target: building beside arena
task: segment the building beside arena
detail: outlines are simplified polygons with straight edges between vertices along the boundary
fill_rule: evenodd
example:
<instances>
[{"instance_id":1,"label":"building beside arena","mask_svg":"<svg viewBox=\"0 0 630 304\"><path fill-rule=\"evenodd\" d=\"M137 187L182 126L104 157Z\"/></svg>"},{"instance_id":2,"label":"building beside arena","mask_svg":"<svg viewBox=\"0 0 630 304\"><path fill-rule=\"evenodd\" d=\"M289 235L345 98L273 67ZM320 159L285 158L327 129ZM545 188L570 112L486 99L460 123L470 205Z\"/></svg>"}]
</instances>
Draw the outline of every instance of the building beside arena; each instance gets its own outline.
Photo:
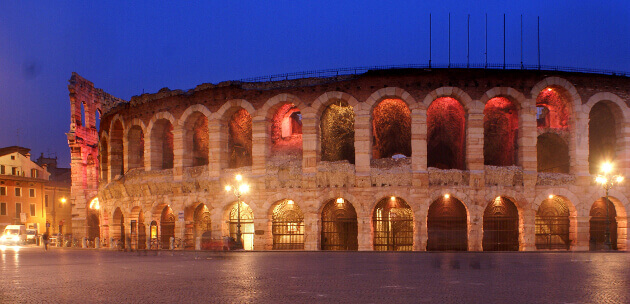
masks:
<instances>
[{"instance_id":1,"label":"building beside arena","mask_svg":"<svg viewBox=\"0 0 630 304\"><path fill-rule=\"evenodd\" d=\"M630 78L624 76L535 70L447 69L387 69L349 75L266 81L236 81L200 85L188 91L163 89L156 93L134 96L130 101L114 98L75 73L70 78L71 125L67 134L72 156L73 234L106 240L125 240L142 249L151 237L166 247L171 236L189 244L202 235L218 238L236 235L236 223L240 217L245 249L364 250L585 250L602 248L608 225L613 249L628 250L628 185L621 183L610 189L608 204L603 187L594 181L603 161L613 161L615 174L630 175ZM236 173L251 187L239 206L234 195L223 188L234 183Z\"/></svg>"}]
</instances>

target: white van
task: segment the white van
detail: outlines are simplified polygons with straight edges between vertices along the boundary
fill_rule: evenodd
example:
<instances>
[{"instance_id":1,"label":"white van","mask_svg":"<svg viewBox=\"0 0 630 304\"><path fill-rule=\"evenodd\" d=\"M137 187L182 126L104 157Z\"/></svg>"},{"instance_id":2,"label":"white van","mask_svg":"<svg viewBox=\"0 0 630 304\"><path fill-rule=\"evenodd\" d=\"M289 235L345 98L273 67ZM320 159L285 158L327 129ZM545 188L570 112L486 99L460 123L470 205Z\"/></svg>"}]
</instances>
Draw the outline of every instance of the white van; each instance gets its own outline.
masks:
<instances>
[{"instance_id":1,"label":"white van","mask_svg":"<svg viewBox=\"0 0 630 304\"><path fill-rule=\"evenodd\" d=\"M26 244L27 234L25 225L9 225L6 226L3 234L0 238L0 245L11 245Z\"/></svg>"}]
</instances>

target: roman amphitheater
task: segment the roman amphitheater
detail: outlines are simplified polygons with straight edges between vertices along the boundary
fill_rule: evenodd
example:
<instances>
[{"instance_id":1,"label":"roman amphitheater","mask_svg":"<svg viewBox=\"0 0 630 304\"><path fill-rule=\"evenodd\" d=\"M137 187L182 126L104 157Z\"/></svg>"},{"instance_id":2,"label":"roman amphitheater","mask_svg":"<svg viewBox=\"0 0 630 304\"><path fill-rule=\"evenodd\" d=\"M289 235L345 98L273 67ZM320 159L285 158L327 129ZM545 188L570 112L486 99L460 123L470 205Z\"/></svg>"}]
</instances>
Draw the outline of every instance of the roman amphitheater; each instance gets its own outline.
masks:
<instances>
[{"instance_id":1,"label":"roman amphitheater","mask_svg":"<svg viewBox=\"0 0 630 304\"><path fill-rule=\"evenodd\" d=\"M272 81L233 81L200 85L188 91L163 89L156 93L136 96L127 101L111 96L74 72L70 80L71 124L67 134L72 156L73 234L91 239L98 237L108 246L114 242L141 249L155 240L161 248L168 248L171 238L182 240L186 248L194 248L200 238L236 237L238 220L242 224L242 241L246 250L380 250L403 251L458 250L480 251L595 250L605 247L607 230L613 250L628 250L628 183L617 183L607 192L596 180L601 164L609 160L614 166L611 174L630 175L630 78L624 76L533 70L451 69L396 68L324 77L309 77ZM225 186L250 185L239 201ZM244 176L241 182L234 180L237 174Z\"/></svg>"}]
</instances>

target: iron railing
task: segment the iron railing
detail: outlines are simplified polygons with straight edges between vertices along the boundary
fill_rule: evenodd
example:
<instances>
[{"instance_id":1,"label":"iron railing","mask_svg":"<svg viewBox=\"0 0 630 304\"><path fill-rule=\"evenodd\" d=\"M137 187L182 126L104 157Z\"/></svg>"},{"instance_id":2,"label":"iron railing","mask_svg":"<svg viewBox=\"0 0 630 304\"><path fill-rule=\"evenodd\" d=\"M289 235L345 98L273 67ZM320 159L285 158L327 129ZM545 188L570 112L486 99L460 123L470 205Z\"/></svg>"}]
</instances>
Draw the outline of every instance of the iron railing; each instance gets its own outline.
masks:
<instances>
[{"instance_id":1,"label":"iron railing","mask_svg":"<svg viewBox=\"0 0 630 304\"><path fill-rule=\"evenodd\" d=\"M485 64L473 63L452 63L450 64L417 64L395 65L382 65L362 67L357 67L330 69L314 70L270 75L266 76L246 78L237 80L241 82L248 82L252 83L291 80L306 78L328 78L338 76L353 75L357 75L365 73L369 71L399 69L478 69L501 70L530 70L583 73L608 75L630 77L630 72L616 70L573 67L545 65L507 64L503 64L489 63Z\"/></svg>"}]
</instances>

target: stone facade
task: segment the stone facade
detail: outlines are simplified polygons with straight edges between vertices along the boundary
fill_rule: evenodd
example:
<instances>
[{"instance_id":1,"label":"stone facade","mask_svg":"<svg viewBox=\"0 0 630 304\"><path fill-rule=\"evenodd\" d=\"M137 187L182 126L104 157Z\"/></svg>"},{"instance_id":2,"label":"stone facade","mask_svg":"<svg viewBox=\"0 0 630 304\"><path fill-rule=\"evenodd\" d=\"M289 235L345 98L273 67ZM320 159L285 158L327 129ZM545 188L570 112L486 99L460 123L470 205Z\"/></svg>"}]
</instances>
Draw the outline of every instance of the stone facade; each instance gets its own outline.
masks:
<instances>
[{"instance_id":1,"label":"stone facade","mask_svg":"<svg viewBox=\"0 0 630 304\"><path fill-rule=\"evenodd\" d=\"M390 197L397 207L411 209L408 248L390 244L381 248L424 250L431 248L450 248L448 242L462 239L449 233L458 229L449 219L449 200L464 206L463 224L463 243L466 250L488 250L490 206L503 198L516 207L516 250L554 249L556 245L571 250L587 250L597 241L593 231L597 203L605 193L589 170L589 161L600 163L607 154L619 173L627 177L630 170L630 79L624 77L542 71L466 70L456 69L371 71L364 74L322 79L305 79L258 83L229 82L200 85L188 91L164 89L123 101L109 95L74 73L69 85L73 121L68 137L72 155L72 176L73 228L88 234L87 214L97 214L102 238L140 239L151 238L150 225L157 225L156 238L164 231L177 238L194 241L201 231L209 231L214 239L231 234L230 215L237 199L222 189L233 182L239 172L252 189L241 198L252 210L253 226L245 228L255 250L276 249L284 236L294 233L304 249L317 250L323 247L324 206L339 199L353 205L357 218L352 220L359 250L373 250L381 232L382 212L396 212L374 207ZM321 116L331 104L351 107L354 114L352 134L355 157L322 162ZM621 184L609 191L614 211L614 242L619 250L628 250L627 210L629 206L627 184ZM551 245L542 244L552 225L544 224L542 204L555 199L566 223L566 236L549 236ZM276 205L283 203L304 218L295 229L288 223L288 233L275 232L279 225ZM391 120L386 111L373 111L380 103L390 100L407 107L397 115L408 115L410 125ZM243 132L237 141L233 121L242 108L249 113L251 133ZM603 133L610 144L603 152L589 145L589 131ZM599 113L615 123L605 133L589 122ZM77 105L87 104L86 126L80 126ZM205 208L207 228L199 228L201 203ZM98 134L92 117L97 110L103 114ZM229 162L236 155L251 157L251 166L246 162ZM377 151L393 151L394 157L380 158ZM89 204L97 196L101 209L89 209ZM489 111L516 112L516 115L488 115ZM497 165L490 155L501 155L502 163ZM608 110L591 111L596 104ZM397 243L396 237L387 236L388 242ZM388 234L397 230L389 222ZM432 207L445 205L443 212ZM511 104L501 109L500 102ZM484 146L484 141L499 141ZM379 128L390 128L390 134ZM410 154L403 146L411 146Z\"/></svg>"}]
</instances>

